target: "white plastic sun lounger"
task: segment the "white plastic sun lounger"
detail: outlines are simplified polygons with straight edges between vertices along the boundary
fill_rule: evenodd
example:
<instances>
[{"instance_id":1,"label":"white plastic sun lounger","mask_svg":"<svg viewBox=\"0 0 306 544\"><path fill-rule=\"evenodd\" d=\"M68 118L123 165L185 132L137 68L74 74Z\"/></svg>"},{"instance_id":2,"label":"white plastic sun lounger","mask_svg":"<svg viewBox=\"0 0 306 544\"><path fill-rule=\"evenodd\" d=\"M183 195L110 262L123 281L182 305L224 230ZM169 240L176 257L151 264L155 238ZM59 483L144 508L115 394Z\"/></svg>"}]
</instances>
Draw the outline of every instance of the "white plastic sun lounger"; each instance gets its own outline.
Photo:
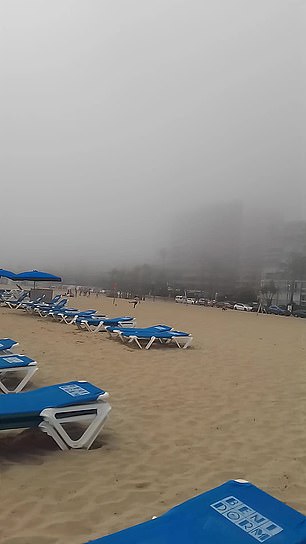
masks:
<instances>
[{"instance_id":1,"label":"white plastic sun lounger","mask_svg":"<svg viewBox=\"0 0 306 544\"><path fill-rule=\"evenodd\" d=\"M74 381L50 386L27 392L0 396L0 430L37 428L51 436L62 450L81 448L89 449L103 427L111 408L107 401L108 393L88 382ZM68 433L67 424L72 423L88 423L80 438L75 439Z\"/></svg>"},{"instance_id":2,"label":"white plastic sun lounger","mask_svg":"<svg viewBox=\"0 0 306 544\"><path fill-rule=\"evenodd\" d=\"M92 309L84 311L80 310L68 310L60 312L58 312L56 317L60 322L64 322L66 324L74 324L79 317L85 319L89 318L95 314L96 310Z\"/></svg>"},{"instance_id":3,"label":"white plastic sun lounger","mask_svg":"<svg viewBox=\"0 0 306 544\"><path fill-rule=\"evenodd\" d=\"M22 292L18 298L19 299L9 299L5 301L5 305L12 309L17 309L21 307L25 299L28 298L28 292Z\"/></svg>"},{"instance_id":4,"label":"white plastic sun lounger","mask_svg":"<svg viewBox=\"0 0 306 544\"><path fill-rule=\"evenodd\" d=\"M93 315L92 317L81 317L77 318L75 322L79 329L83 328L91 332L96 333L100 331L106 331L106 326L115 326L119 327L124 326L134 327L136 323L134 318L130 316L109 317L105 316L97 316Z\"/></svg>"},{"instance_id":5,"label":"white plastic sun lounger","mask_svg":"<svg viewBox=\"0 0 306 544\"><path fill-rule=\"evenodd\" d=\"M162 344L166 344L175 343L178 348L187 349L191 345L193 338L189 333L173 330L158 330L158 326L144 329L136 328L135 330L122 328L115 329L111 332L116 332L120 337L122 341L126 341L129 343L135 342L137 346L141 349L143 348L142 344L143 342L146 350L150 349L154 342L157 341Z\"/></svg>"},{"instance_id":6,"label":"white plastic sun lounger","mask_svg":"<svg viewBox=\"0 0 306 544\"><path fill-rule=\"evenodd\" d=\"M32 359L26 356L18 354L7 354L0 357L0 390L5 393L17 393L21 391L26 385L38 369L37 363ZM10 389L8 388L3 381L3 378L14 375L18 377L20 373L24 376L20 379L14 389ZM1 419L1 413L0 416Z\"/></svg>"}]
</instances>

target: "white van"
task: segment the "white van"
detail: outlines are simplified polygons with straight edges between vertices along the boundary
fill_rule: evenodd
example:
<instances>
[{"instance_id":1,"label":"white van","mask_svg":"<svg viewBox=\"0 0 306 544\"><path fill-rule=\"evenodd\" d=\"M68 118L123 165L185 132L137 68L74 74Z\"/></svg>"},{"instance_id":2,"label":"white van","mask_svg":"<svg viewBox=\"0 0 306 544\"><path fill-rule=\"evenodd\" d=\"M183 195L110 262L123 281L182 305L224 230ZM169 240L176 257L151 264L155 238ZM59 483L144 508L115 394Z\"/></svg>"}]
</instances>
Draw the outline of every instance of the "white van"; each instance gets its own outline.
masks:
<instances>
[{"instance_id":1,"label":"white van","mask_svg":"<svg viewBox=\"0 0 306 544\"><path fill-rule=\"evenodd\" d=\"M183 303L184 301L184 297L182 296L176 296L175 298L175 302L178 303Z\"/></svg>"}]
</instances>

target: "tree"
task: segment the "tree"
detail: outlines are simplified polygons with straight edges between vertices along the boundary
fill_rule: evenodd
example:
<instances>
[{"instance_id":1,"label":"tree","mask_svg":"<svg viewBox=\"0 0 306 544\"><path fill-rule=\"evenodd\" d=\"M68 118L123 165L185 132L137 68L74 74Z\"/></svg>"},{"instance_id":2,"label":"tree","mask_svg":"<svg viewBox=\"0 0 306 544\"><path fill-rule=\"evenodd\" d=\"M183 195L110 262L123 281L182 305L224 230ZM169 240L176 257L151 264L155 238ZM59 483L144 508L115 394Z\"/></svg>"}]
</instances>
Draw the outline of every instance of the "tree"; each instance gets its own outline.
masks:
<instances>
[{"instance_id":1,"label":"tree","mask_svg":"<svg viewBox=\"0 0 306 544\"><path fill-rule=\"evenodd\" d=\"M271 306L273 299L275 295L278 291L278 289L273 280L271 280L262 286L260 291L264 299L265 303L268 307Z\"/></svg>"}]
</instances>

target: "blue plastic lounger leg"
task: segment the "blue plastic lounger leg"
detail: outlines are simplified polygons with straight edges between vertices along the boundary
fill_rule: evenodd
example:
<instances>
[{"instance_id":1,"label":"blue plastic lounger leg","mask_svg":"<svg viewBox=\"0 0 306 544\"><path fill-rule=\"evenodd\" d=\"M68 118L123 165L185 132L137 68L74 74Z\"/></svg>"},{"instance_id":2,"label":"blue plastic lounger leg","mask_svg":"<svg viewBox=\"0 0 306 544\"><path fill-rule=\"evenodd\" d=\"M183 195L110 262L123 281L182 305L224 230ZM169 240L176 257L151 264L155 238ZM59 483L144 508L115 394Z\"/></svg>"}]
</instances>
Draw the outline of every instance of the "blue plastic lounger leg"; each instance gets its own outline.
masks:
<instances>
[{"instance_id":1,"label":"blue plastic lounger leg","mask_svg":"<svg viewBox=\"0 0 306 544\"><path fill-rule=\"evenodd\" d=\"M38 369L36 363L32 364L31 363L26 367L20 367L9 368L4 370L0 372L0 389L5 393L17 393L21 391L29 381ZM19 375L19 373L24 372L25 374L23 378L18 382L17 386L13 389L8 389L3 383L1 377L7 375L5 374L12 373L17 374L17 371Z\"/></svg>"},{"instance_id":2,"label":"blue plastic lounger leg","mask_svg":"<svg viewBox=\"0 0 306 544\"><path fill-rule=\"evenodd\" d=\"M42 411L40 415L45 419L39 426L41 430L51 436L62 450L82 448L89 449L92 444L102 429L105 423L111 408L110 404L102 399L98 402L85 405L77 405L61 408L48 408ZM90 423L80 438L75 440L68 434L63 425L71 423L80 423L86 421ZM108 394L104 394L103 398L108 398Z\"/></svg>"}]
</instances>

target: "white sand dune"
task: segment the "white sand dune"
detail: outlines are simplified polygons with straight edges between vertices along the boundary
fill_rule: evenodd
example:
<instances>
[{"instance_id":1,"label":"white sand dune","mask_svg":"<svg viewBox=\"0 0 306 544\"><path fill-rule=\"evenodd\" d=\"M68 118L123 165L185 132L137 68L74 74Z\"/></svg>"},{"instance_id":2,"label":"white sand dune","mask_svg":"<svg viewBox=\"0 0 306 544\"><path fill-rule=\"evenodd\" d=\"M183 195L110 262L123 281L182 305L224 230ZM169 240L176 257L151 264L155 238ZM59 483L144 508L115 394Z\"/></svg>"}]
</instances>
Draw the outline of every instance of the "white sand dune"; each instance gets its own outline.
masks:
<instances>
[{"instance_id":1,"label":"white sand dune","mask_svg":"<svg viewBox=\"0 0 306 544\"><path fill-rule=\"evenodd\" d=\"M14 338L20 342L20 351L38 360L39 370L34 377L31 388L73 379L85 379L109 391L112 411L103 433L90 451L60 452L49 437L38 431L13 431L0 433L1 544L79 544L160 514L179 502L232 478L247 479L306 514L305 446L306 442L306 321L296 319L180 305L168 302L143 302L134 310L126 300L119 300L114 308L111 299L78 297L71 305L96 308L111 315L135 315L139 325L166 323L194 334L194 346L186 351L169 347L141 350L109 339L105 333L92 334L18 311L0 308L0 336Z\"/></svg>"}]
</instances>

